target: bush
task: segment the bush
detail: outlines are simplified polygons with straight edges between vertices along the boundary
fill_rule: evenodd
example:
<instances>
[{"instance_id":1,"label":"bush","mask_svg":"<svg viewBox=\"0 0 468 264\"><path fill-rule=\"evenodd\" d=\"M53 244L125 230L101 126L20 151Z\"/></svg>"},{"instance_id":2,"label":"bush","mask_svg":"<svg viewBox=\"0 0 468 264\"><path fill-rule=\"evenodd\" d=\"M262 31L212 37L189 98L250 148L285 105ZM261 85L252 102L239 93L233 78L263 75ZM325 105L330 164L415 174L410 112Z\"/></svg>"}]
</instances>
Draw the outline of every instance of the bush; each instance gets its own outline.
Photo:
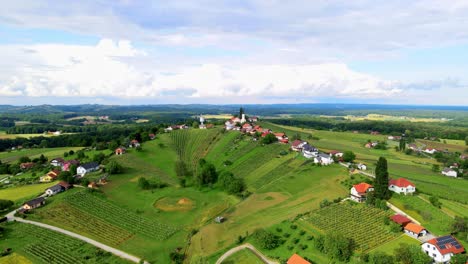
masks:
<instances>
[{"instance_id":1,"label":"bush","mask_svg":"<svg viewBox=\"0 0 468 264\"><path fill-rule=\"evenodd\" d=\"M261 248L266 249L273 249L277 247L281 244L279 237L263 229L256 229L253 234L253 238L257 241Z\"/></svg>"},{"instance_id":2,"label":"bush","mask_svg":"<svg viewBox=\"0 0 468 264\"><path fill-rule=\"evenodd\" d=\"M297 225L293 224L289 226L291 227L290 228L294 230L297 229Z\"/></svg>"},{"instance_id":3,"label":"bush","mask_svg":"<svg viewBox=\"0 0 468 264\"><path fill-rule=\"evenodd\" d=\"M123 169L123 167L115 161L113 160L106 165L106 172L110 174L117 174L122 173Z\"/></svg>"}]
</instances>

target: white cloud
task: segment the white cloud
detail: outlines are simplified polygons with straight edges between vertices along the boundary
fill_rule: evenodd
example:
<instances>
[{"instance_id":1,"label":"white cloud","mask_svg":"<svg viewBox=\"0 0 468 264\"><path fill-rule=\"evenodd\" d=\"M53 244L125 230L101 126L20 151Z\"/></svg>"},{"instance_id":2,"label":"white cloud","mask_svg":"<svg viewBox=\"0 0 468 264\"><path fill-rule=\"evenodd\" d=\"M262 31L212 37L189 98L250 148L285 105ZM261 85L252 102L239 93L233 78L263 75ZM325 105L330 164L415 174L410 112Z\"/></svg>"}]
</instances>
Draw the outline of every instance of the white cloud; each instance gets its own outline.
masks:
<instances>
[{"instance_id":1,"label":"white cloud","mask_svg":"<svg viewBox=\"0 0 468 264\"><path fill-rule=\"evenodd\" d=\"M12 65L0 75L0 96L51 96L68 97L72 96L91 97L106 96L129 97L152 97L159 98L170 95L198 98L226 98L226 96L244 97L317 97L330 96L358 98L383 98L400 93L401 89L394 87L395 82L383 80L369 75L353 71L341 63L297 65L280 64L268 65L238 65L206 64L176 67L171 69L155 65L152 67L145 62L142 67L140 61L146 61L149 55L145 52L134 48L129 41L115 42L104 38L96 46L48 44L21 46L0 46L0 56L11 54L16 58L17 65Z\"/></svg>"}]
</instances>

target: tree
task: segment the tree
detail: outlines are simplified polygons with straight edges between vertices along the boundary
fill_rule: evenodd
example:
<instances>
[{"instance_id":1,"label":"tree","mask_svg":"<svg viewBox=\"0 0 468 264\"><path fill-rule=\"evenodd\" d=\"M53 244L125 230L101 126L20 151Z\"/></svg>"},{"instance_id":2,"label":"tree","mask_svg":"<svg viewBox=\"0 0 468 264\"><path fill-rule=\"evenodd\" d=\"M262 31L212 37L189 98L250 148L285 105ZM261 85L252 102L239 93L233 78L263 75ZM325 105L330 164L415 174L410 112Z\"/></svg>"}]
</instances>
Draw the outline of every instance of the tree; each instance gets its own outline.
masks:
<instances>
[{"instance_id":1,"label":"tree","mask_svg":"<svg viewBox=\"0 0 468 264\"><path fill-rule=\"evenodd\" d=\"M243 113L244 115L244 111L243 107L240 107L239 112L239 118L242 118Z\"/></svg>"},{"instance_id":2,"label":"tree","mask_svg":"<svg viewBox=\"0 0 468 264\"><path fill-rule=\"evenodd\" d=\"M467 233L468 231L468 218L464 218L457 216L455 216L455 218L451 226L451 229L452 233Z\"/></svg>"},{"instance_id":3,"label":"tree","mask_svg":"<svg viewBox=\"0 0 468 264\"><path fill-rule=\"evenodd\" d=\"M390 198L391 194L388 188L389 177L388 170L387 161L384 157L380 157L377 163L375 171L375 182L374 180L375 197L378 199L384 200L388 200Z\"/></svg>"},{"instance_id":4,"label":"tree","mask_svg":"<svg viewBox=\"0 0 468 264\"><path fill-rule=\"evenodd\" d=\"M403 152L404 150L405 152L406 146L406 142L405 138L402 137L399 142L399 150Z\"/></svg>"},{"instance_id":5,"label":"tree","mask_svg":"<svg viewBox=\"0 0 468 264\"><path fill-rule=\"evenodd\" d=\"M196 121L195 120L192 124L193 129L194 128L198 128L199 127L199 123Z\"/></svg>"},{"instance_id":6,"label":"tree","mask_svg":"<svg viewBox=\"0 0 468 264\"><path fill-rule=\"evenodd\" d=\"M46 163L48 160L42 153L39 158L39 162L42 164Z\"/></svg>"},{"instance_id":7,"label":"tree","mask_svg":"<svg viewBox=\"0 0 468 264\"><path fill-rule=\"evenodd\" d=\"M270 232L263 229L256 229L253 234L253 238L257 241L261 248L270 250L275 248L279 246L280 245L280 241L279 237Z\"/></svg>"},{"instance_id":8,"label":"tree","mask_svg":"<svg viewBox=\"0 0 468 264\"><path fill-rule=\"evenodd\" d=\"M242 193L245 189L245 183L243 179L235 177L231 172L224 171L224 172L219 175L219 178L218 183L221 187L225 191L230 194L238 194Z\"/></svg>"},{"instance_id":9,"label":"tree","mask_svg":"<svg viewBox=\"0 0 468 264\"><path fill-rule=\"evenodd\" d=\"M31 162L31 160L28 156L24 156L19 158L19 163L24 163Z\"/></svg>"},{"instance_id":10,"label":"tree","mask_svg":"<svg viewBox=\"0 0 468 264\"><path fill-rule=\"evenodd\" d=\"M333 259L336 259L343 262L348 262L352 255L355 247L355 244L353 240L339 233L328 233L325 237L323 246L324 252L328 255Z\"/></svg>"},{"instance_id":11,"label":"tree","mask_svg":"<svg viewBox=\"0 0 468 264\"><path fill-rule=\"evenodd\" d=\"M201 161L200 159L200 165L201 169L196 178L196 182L198 186L205 186L210 185L216 183L218 176L215 166L213 164L209 163L202 159Z\"/></svg>"},{"instance_id":12,"label":"tree","mask_svg":"<svg viewBox=\"0 0 468 264\"><path fill-rule=\"evenodd\" d=\"M369 263L378 264L394 264L395 262L395 258L391 255L378 251L376 253L369 255Z\"/></svg>"},{"instance_id":13,"label":"tree","mask_svg":"<svg viewBox=\"0 0 468 264\"><path fill-rule=\"evenodd\" d=\"M348 162L353 162L356 157L357 156L353 153L355 152L349 151L345 151L343 154L343 161Z\"/></svg>"},{"instance_id":14,"label":"tree","mask_svg":"<svg viewBox=\"0 0 468 264\"><path fill-rule=\"evenodd\" d=\"M4 210L8 209L14 205L14 202L10 200L0 199L0 211L4 211Z\"/></svg>"},{"instance_id":15,"label":"tree","mask_svg":"<svg viewBox=\"0 0 468 264\"><path fill-rule=\"evenodd\" d=\"M430 196L429 199L430 203L434 206L438 208L441 208L442 203L439 201L438 197L434 196Z\"/></svg>"},{"instance_id":16,"label":"tree","mask_svg":"<svg viewBox=\"0 0 468 264\"><path fill-rule=\"evenodd\" d=\"M433 164L432 167L432 171L435 172L439 172L440 170L440 166L437 164Z\"/></svg>"},{"instance_id":17,"label":"tree","mask_svg":"<svg viewBox=\"0 0 468 264\"><path fill-rule=\"evenodd\" d=\"M468 259L468 256L463 254L456 254L451 257L450 262L452 264L463 264L467 263Z\"/></svg>"},{"instance_id":18,"label":"tree","mask_svg":"<svg viewBox=\"0 0 468 264\"><path fill-rule=\"evenodd\" d=\"M150 189L151 187L151 185L147 179L143 177L140 177L138 180L138 185L141 189L146 190Z\"/></svg>"},{"instance_id":19,"label":"tree","mask_svg":"<svg viewBox=\"0 0 468 264\"><path fill-rule=\"evenodd\" d=\"M423 252L419 246L405 244L401 243L399 247L394 250L395 259L403 264L424 264L431 263L432 259Z\"/></svg>"},{"instance_id":20,"label":"tree","mask_svg":"<svg viewBox=\"0 0 468 264\"><path fill-rule=\"evenodd\" d=\"M270 144L278 141L277 137L274 134L270 133L268 134L262 139L262 143L265 144Z\"/></svg>"},{"instance_id":21,"label":"tree","mask_svg":"<svg viewBox=\"0 0 468 264\"><path fill-rule=\"evenodd\" d=\"M122 172L123 171L123 167L118 163L114 160L111 160L106 166L106 172L108 172L110 174L118 174Z\"/></svg>"},{"instance_id":22,"label":"tree","mask_svg":"<svg viewBox=\"0 0 468 264\"><path fill-rule=\"evenodd\" d=\"M100 152L96 154L93 157L93 161L97 162L98 163L102 163L102 162L105 158L106 157L104 153Z\"/></svg>"},{"instance_id":23,"label":"tree","mask_svg":"<svg viewBox=\"0 0 468 264\"><path fill-rule=\"evenodd\" d=\"M465 145L468 145L468 136L466 136L465 139Z\"/></svg>"},{"instance_id":24,"label":"tree","mask_svg":"<svg viewBox=\"0 0 468 264\"><path fill-rule=\"evenodd\" d=\"M59 179L68 183L73 184L75 181L75 179L72 174L68 171L62 171L59 175L58 177Z\"/></svg>"}]
</instances>

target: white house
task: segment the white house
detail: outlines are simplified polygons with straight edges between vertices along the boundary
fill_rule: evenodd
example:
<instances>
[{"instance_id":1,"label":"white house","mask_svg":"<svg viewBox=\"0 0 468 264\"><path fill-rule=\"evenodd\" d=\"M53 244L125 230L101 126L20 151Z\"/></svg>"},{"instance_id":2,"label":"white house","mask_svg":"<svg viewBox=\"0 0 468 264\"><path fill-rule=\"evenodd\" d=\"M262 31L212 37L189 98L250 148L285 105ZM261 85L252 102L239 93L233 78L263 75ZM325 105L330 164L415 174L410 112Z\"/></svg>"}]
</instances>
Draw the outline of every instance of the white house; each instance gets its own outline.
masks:
<instances>
[{"instance_id":1,"label":"white house","mask_svg":"<svg viewBox=\"0 0 468 264\"><path fill-rule=\"evenodd\" d=\"M453 255L461 253L465 251L464 247L462 246L456 238L450 235L434 238L426 242L421 245L422 250L437 263L448 263Z\"/></svg>"},{"instance_id":2,"label":"white house","mask_svg":"<svg viewBox=\"0 0 468 264\"><path fill-rule=\"evenodd\" d=\"M360 183L352 186L350 193L351 193L350 198L355 201L358 202L362 202L366 201L367 195L370 192L374 191L374 187L371 185L367 183Z\"/></svg>"},{"instance_id":3,"label":"white house","mask_svg":"<svg viewBox=\"0 0 468 264\"><path fill-rule=\"evenodd\" d=\"M64 159L62 158L56 158L52 160L51 160L50 164L53 166L57 167L61 167L63 165L64 161Z\"/></svg>"},{"instance_id":4,"label":"white house","mask_svg":"<svg viewBox=\"0 0 468 264\"><path fill-rule=\"evenodd\" d=\"M318 154L318 149L308 144L304 144L302 147L302 152L304 157L307 158L312 158L317 156Z\"/></svg>"},{"instance_id":5,"label":"white house","mask_svg":"<svg viewBox=\"0 0 468 264\"><path fill-rule=\"evenodd\" d=\"M322 153L320 153L315 157L314 158L314 163L320 163L322 165L329 165L333 163L333 159L331 155L326 154Z\"/></svg>"},{"instance_id":6,"label":"white house","mask_svg":"<svg viewBox=\"0 0 468 264\"><path fill-rule=\"evenodd\" d=\"M91 162L82 165L77 168L77 174L83 176L87 173L88 173L99 170L99 164L96 162Z\"/></svg>"},{"instance_id":7,"label":"white house","mask_svg":"<svg viewBox=\"0 0 468 264\"><path fill-rule=\"evenodd\" d=\"M334 150L333 150L328 153L332 156L340 158L344 156L343 155L344 153L340 151Z\"/></svg>"},{"instance_id":8,"label":"white house","mask_svg":"<svg viewBox=\"0 0 468 264\"><path fill-rule=\"evenodd\" d=\"M361 170L367 170L367 166L365 164L361 163L360 162L357 166L358 169Z\"/></svg>"},{"instance_id":9,"label":"white house","mask_svg":"<svg viewBox=\"0 0 468 264\"><path fill-rule=\"evenodd\" d=\"M457 177L457 171L454 170L450 168L444 168L441 173L446 176L453 177Z\"/></svg>"},{"instance_id":10,"label":"white house","mask_svg":"<svg viewBox=\"0 0 468 264\"><path fill-rule=\"evenodd\" d=\"M409 194L413 194L416 190L416 188L414 184L406 179L402 178L397 178L399 179L390 179L388 188L389 190L399 194L405 194L405 195Z\"/></svg>"},{"instance_id":11,"label":"white house","mask_svg":"<svg viewBox=\"0 0 468 264\"><path fill-rule=\"evenodd\" d=\"M305 142L307 141L303 141L301 140L298 139L294 140L291 144L291 148L292 150L297 152L302 151L303 146L309 143Z\"/></svg>"},{"instance_id":12,"label":"white house","mask_svg":"<svg viewBox=\"0 0 468 264\"><path fill-rule=\"evenodd\" d=\"M236 123L234 121L230 120L229 120L225 122L225 126L226 130L232 130L236 127Z\"/></svg>"},{"instance_id":13,"label":"white house","mask_svg":"<svg viewBox=\"0 0 468 264\"><path fill-rule=\"evenodd\" d=\"M424 152L429 154L433 154L437 152L437 150L433 148L426 148L424 151Z\"/></svg>"},{"instance_id":14,"label":"white house","mask_svg":"<svg viewBox=\"0 0 468 264\"><path fill-rule=\"evenodd\" d=\"M60 192L64 191L64 189L61 185L57 184L58 185L51 186L50 188L46 189L45 193L49 196L52 196Z\"/></svg>"}]
</instances>

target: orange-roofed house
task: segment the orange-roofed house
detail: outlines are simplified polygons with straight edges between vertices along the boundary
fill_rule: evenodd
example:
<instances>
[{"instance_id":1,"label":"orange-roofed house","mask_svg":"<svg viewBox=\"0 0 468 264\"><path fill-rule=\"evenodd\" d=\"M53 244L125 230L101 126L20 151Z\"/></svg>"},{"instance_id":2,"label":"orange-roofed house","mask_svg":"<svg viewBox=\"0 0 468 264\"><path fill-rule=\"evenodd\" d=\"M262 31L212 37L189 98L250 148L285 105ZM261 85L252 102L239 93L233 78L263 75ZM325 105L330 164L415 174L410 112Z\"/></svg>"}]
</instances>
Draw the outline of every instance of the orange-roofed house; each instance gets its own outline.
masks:
<instances>
[{"instance_id":1,"label":"orange-roofed house","mask_svg":"<svg viewBox=\"0 0 468 264\"><path fill-rule=\"evenodd\" d=\"M57 170L53 170L49 172L45 175L40 177L40 182L49 182L53 181L57 178L60 173L61 172Z\"/></svg>"},{"instance_id":2,"label":"orange-roofed house","mask_svg":"<svg viewBox=\"0 0 468 264\"><path fill-rule=\"evenodd\" d=\"M416 238L426 235L428 232L425 228L417 224L413 223L409 223L404 226L404 232L409 235Z\"/></svg>"},{"instance_id":3,"label":"orange-roofed house","mask_svg":"<svg viewBox=\"0 0 468 264\"><path fill-rule=\"evenodd\" d=\"M293 254L288 260L286 263L289 264L311 264L311 263L303 258L297 254Z\"/></svg>"},{"instance_id":4,"label":"orange-roofed house","mask_svg":"<svg viewBox=\"0 0 468 264\"><path fill-rule=\"evenodd\" d=\"M115 155L121 155L125 153L126 151L126 149L122 147L120 147L115 150Z\"/></svg>"},{"instance_id":5,"label":"orange-roofed house","mask_svg":"<svg viewBox=\"0 0 468 264\"><path fill-rule=\"evenodd\" d=\"M446 235L448 236L438 237L430 240L426 242L421 245L423 251L437 263L448 263L453 255L463 253L465 250L461 243L454 237L450 235Z\"/></svg>"},{"instance_id":6,"label":"orange-roofed house","mask_svg":"<svg viewBox=\"0 0 468 264\"><path fill-rule=\"evenodd\" d=\"M389 185L388 188L392 191L399 194L405 194L405 195L409 194L413 194L416 190L416 188L414 184L408 180L404 178L400 178L396 179L392 179L389 181Z\"/></svg>"},{"instance_id":7,"label":"orange-roofed house","mask_svg":"<svg viewBox=\"0 0 468 264\"><path fill-rule=\"evenodd\" d=\"M361 183L354 185L351 189L351 194L350 198L355 201L358 202L365 202L366 200L367 194L373 191L374 191L374 187L371 185L367 183Z\"/></svg>"}]
</instances>

